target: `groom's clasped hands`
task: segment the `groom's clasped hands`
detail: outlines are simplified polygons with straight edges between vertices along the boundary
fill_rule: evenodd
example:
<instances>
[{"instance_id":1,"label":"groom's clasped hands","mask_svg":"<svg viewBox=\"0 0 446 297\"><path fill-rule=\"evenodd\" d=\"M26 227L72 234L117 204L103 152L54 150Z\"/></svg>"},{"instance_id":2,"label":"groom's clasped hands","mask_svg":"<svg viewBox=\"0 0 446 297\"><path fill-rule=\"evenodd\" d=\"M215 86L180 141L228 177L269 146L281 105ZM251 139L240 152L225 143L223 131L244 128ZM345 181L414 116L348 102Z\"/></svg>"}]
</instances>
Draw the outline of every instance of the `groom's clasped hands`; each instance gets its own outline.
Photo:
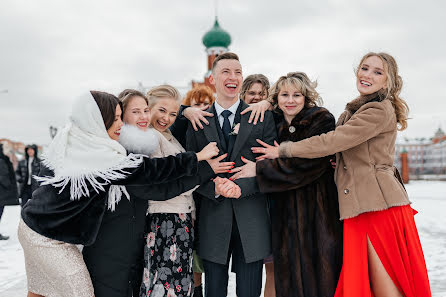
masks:
<instances>
[{"instance_id":1,"label":"groom's clasped hands","mask_svg":"<svg viewBox=\"0 0 446 297\"><path fill-rule=\"evenodd\" d=\"M236 198L234 199L240 198L241 194L241 188L233 181L240 178L255 177L255 162L249 160L241 156L241 160L246 164L239 167L234 168L234 166L231 167L231 169L226 171L228 173L235 173L229 178L217 177L213 180L215 184L215 191L216 195L220 195L229 198Z\"/></svg>"},{"instance_id":2,"label":"groom's clasped hands","mask_svg":"<svg viewBox=\"0 0 446 297\"><path fill-rule=\"evenodd\" d=\"M247 159L242 156L241 157L242 162L246 165L234 168L235 162L223 162L223 159L227 157L227 153L208 161L211 167L216 174L221 173L229 173L234 175L228 178L217 177L213 180L215 184L215 193L218 197L220 195L229 198L239 199L241 195L241 188L233 181L243 178L256 177L256 162ZM262 160L266 158L276 158L278 154L278 143L274 141L274 145L270 145L258 139L257 142L263 146L261 147L253 147L252 151L259 154L264 154L256 158L258 160Z\"/></svg>"},{"instance_id":3,"label":"groom's clasped hands","mask_svg":"<svg viewBox=\"0 0 446 297\"><path fill-rule=\"evenodd\" d=\"M231 162L220 162L225 158L227 154L225 154L210 161L211 168L218 166L219 173L236 173L229 178L217 177L213 180L215 184L215 191L216 195L220 195L229 198L233 198L238 199L241 195L241 188L233 181L240 178L253 177L255 176L255 163L243 157L240 159L246 164L239 167L234 168L235 163ZM222 171L224 167L226 170Z\"/></svg>"}]
</instances>

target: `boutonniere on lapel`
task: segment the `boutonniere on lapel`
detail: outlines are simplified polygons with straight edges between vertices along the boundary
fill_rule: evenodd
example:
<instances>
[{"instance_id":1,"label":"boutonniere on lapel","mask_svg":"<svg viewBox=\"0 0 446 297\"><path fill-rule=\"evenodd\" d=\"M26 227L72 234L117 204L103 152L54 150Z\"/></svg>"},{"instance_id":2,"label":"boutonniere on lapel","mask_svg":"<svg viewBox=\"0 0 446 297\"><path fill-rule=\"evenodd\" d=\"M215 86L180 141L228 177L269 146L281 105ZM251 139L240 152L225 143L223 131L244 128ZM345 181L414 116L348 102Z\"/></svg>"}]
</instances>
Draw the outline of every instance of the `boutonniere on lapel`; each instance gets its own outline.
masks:
<instances>
[{"instance_id":1,"label":"boutonniere on lapel","mask_svg":"<svg viewBox=\"0 0 446 297\"><path fill-rule=\"evenodd\" d=\"M230 137L232 135L237 136L239 131L240 125L240 123L235 124L234 122L231 132L229 134Z\"/></svg>"}]
</instances>

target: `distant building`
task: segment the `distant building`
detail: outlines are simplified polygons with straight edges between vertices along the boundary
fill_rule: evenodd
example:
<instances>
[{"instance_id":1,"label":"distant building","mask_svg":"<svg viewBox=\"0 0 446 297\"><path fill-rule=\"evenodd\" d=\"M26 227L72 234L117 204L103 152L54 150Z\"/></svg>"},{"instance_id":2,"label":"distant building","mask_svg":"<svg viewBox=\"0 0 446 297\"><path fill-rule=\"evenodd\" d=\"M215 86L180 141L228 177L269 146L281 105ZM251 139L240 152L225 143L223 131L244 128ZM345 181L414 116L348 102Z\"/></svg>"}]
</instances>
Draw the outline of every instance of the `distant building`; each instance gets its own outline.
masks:
<instances>
[{"instance_id":1,"label":"distant building","mask_svg":"<svg viewBox=\"0 0 446 297\"><path fill-rule=\"evenodd\" d=\"M14 169L16 169L19 161L23 159L24 157L24 150L26 146L27 145L22 142L16 142L9 139L4 138L0 138L0 143L4 144L3 145L3 148L4 154L8 156L10 159L13 165ZM42 147L38 145L38 147L39 155L42 151Z\"/></svg>"},{"instance_id":2,"label":"distant building","mask_svg":"<svg viewBox=\"0 0 446 297\"><path fill-rule=\"evenodd\" d=\"M444 141L446 140L446 136L444 132L441 128L442 127L439 127L434 136L432 139L433 144L434 143L438 143L442 141Z\"/></svg>"},{"instance_id":3,"label":"distant building","mask_svg":"<svg viewBox=\"0 0 446 297\"><path fill-rule=\"evenodd\" d=\"M425 159L424 174L435 174L446 175L446 140L442 140L439 142L434 143L427 148L426 153Z\"/></svg>"},{"instance_id":4,"label":"distant building","mask_svg":"<svg viewBox=\"0 0 446 297\"><path fill-rule=\"evenodd\" d=\"M400 169L401 165L400 154L403 152L407 152L408 156L409 173L412 179L416 178L421 175L442 175L446 174L446 136L440 127L431 139L420 138L408 139L409 138L400 139L396 142L395 149L395 166Z\"/></svg>"}]
</instances>

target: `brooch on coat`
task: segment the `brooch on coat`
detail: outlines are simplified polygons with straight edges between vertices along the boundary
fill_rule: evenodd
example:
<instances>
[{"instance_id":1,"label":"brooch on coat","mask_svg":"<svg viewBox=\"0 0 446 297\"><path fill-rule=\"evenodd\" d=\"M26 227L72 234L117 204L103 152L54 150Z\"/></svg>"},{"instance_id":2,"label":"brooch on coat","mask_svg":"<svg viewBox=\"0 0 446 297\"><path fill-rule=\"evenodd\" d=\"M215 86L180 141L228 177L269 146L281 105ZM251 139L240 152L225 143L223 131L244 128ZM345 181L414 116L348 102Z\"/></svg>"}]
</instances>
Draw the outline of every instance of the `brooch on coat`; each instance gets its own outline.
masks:
<instances>
[{"instance_id":1,"label":"brooch on coat","mask_svg":"<svg viewBox=\"0 0 446 297\"><path fill-rule=\"evenodd\" d=\"M290 133L294 133L296 130L297 129L293 126L290 126L288 130L289 130Z\"/></svg>"},{"instance_id":2,"label":"brooch on coat","mask_svg":"<svg viewBox=\"0 0 446 297\"><path fill-rule=\"evenodd\" d=\"M229 136L234 135L234 136L238 135L239 130L240 126L240 123L235 124L234 122L231 132L230 131Z\"/></svg>"}]
</instances>

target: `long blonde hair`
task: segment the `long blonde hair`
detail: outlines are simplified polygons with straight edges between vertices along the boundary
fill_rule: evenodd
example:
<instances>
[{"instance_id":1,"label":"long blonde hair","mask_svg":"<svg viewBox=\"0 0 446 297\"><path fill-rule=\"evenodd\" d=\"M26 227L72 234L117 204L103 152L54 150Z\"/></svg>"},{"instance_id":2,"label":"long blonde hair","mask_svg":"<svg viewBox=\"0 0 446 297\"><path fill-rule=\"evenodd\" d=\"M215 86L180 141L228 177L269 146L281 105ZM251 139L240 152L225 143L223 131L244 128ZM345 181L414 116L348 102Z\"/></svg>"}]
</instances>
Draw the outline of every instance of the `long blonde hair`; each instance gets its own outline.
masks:
<instances>
[{"instance_id":1,"label":"long blonde hair","mask_svg":"<svg viewBox=\"0 0 446 297\"><path fill-rule=\"evenodd\" d=\"M365 59L374 56L379 57L382 61L384 65L384 71L386 72L387 82L387 90L386 99L390 100L395 110L395 113L398 125L399 125L398 130L401 131L406 129L408 125L407 121L408 117L409 109L408 104L398 95L400 95L403 83L401 76L398 73L398 66L394 58L390 55L386 53L379 53L369 52L360 60L359 66L356 70L356 75L358 75L358 72Z\"/></svg>"},{"instance_id":2,"label":"long blonde hair","mask_svg":"<svg viewBox=\"0 0 446 297\"><path fill-rule=\"evenodd\" d=\"M174 100L180 103L181 99L181 97L179 91L174 87L170 85L162 85L154 87L147 92L147 97L150 110L161 98L169 98Z\"/></svg>"}]
</instances>

